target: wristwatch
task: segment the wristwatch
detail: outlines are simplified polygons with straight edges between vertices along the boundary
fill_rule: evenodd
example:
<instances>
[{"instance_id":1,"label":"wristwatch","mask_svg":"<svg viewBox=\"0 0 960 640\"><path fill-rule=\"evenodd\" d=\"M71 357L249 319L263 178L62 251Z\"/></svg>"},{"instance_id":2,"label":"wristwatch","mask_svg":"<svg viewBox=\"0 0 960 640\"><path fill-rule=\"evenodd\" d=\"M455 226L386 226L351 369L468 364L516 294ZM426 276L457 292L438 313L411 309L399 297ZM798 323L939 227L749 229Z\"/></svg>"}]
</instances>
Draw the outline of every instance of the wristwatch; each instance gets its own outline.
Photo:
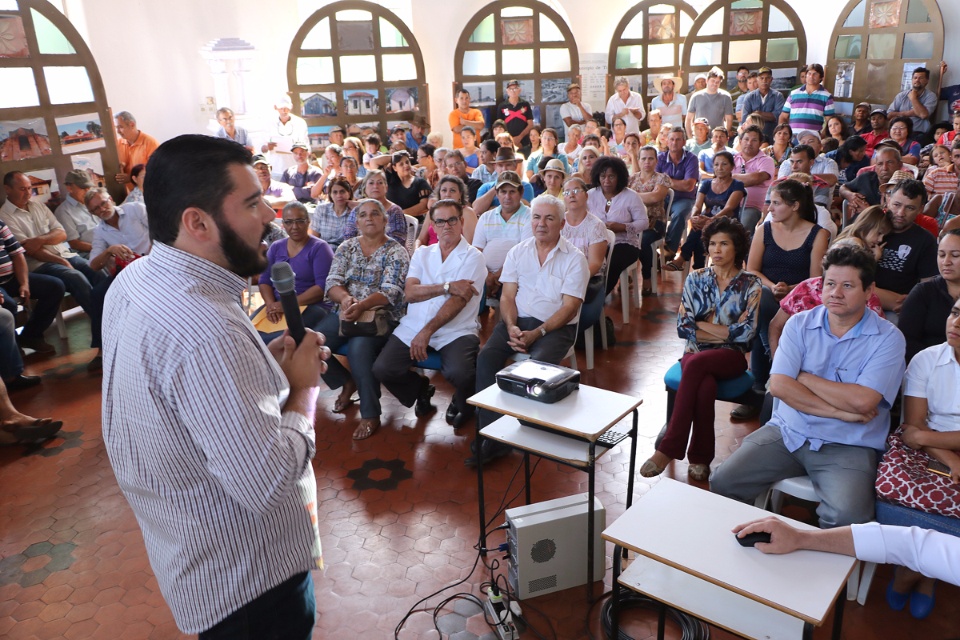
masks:
<instances>
[{"instance_id":1,"label":"wristwatch","mask_svg":"<svg viewBox=\"0 0 960 640\"><path fill-rule=\"evenodd\" d=\"M445 282L443 285L443 290L444 294L449 295L450 286L450 282Z\"/></svg>"},{"instance_id":2,"label":"wristwatch","mask_svg":"<svg viewBox=\"0 0 960 640\"><path fill-rule=\"evenodd\" d=\"M545 337L547 334L547 332L544 325L540 325L539 329L541 336L541 337Z\"/></svg>"}]
</instances>

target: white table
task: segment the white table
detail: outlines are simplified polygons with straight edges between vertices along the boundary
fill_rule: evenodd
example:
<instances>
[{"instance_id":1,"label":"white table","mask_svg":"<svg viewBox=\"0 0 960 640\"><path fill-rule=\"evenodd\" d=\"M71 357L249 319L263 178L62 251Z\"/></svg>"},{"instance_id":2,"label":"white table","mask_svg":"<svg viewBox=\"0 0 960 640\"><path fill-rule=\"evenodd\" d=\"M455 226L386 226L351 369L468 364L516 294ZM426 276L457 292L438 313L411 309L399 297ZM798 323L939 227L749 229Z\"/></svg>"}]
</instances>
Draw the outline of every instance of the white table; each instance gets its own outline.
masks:
<instances>
[{"instance_id":1,"label":"white table","mask_svg":"<svg viewBox=\"0 0 960 640\"><path fill-rule=\"evenodd\" d=\"M584 385L559 402L547 404L503 392L495 383L468 399L469 404L505 415L481 430L477 421L476 447L479 453L484 437L523 451L524 455L527 505L531 502L529 455L533 454L584 470L588 473L588 594L594 581L593 551L594 535L595 462L609 447L600 442L603 435L629 414L633 414L631 430L623 437L631 437L627 506L631 506L635 471L638 408L643 400L622 394ZM478 496L481 549L486 549L485 509L483 487L483 464L478 464ZM521 420L538 426L521 425Z\"/></svg>"},{"instance_id":2,"label":"white table","mask_svg":"<svg viewBox=\"0 0 960 640\"><path fill-rule=\"evenodd\" d=\"M856 562L852 557L813 551L799 551L784 555L767 555L755 549L740 546L731 530L738 524L774 514L664 477L602 533L603 538L639 555L621 575L619 548L614 554L613 596L615 629L618 622L617 604L621 585L742 636L755 639L812 638L813 628L822 624L832 608L836 607L833 637L839 639L846 582ZM814 529L808 525L777 516L799 529ZM665 607L660 608L660 635L662 639Z\"/></svg>"}]
</instances>

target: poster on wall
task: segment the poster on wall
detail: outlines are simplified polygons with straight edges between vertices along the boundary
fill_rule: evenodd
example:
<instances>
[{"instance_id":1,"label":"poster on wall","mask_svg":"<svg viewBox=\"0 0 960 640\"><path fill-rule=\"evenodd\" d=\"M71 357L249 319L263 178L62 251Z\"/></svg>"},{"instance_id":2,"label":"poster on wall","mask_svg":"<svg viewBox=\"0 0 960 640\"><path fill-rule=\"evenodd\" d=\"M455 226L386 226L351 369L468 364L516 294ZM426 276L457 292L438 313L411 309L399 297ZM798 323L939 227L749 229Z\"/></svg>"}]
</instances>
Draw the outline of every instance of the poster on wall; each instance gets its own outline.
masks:
<instances>
[{"instance_id":1,"label":"poster on wall","mask_svg":"<svg viewBox=\"0 0 960 640\"><path fill-rule=\"evenodd\" d=\"M851 98L853 93L853 87L856 67L856 63L852 62L839 62L837 66L834 94L835 98Z\"/></svg>"},{"instance_id":2,"label":"poster on wall","mask_svg":"<svg viewBox=\"0 0 960 640\"><path fill-rule=\"evenodd\" d=\"M24 160L52 154L46 125L42 117L29 119L10 121L0 121L0 161L7 162Z\"/></svg>"},{"instance_id":3,"label":"poster on wall","mask_svg":"<svg viewBox=\"0 0 960 640\"><path fill-rule=\"evenodd\" d=\"M102 128L99 115L95 113L88 113L79 115L56 118L55 122L63 153L75 153L105 147Z\"/></svg>"},{"instance_id":4,"label":"poster on wall","mask_svg":"<svg viewBox=\"0 0 960 640\"><path fill-rule=\"evenodd\" d=\"M336 94L335 92L316 92L312 93L300 93L301 109L301 115L305 117L313 116L326 117L336 117L338 113Z\"/></svg>"},{"instance_id":5,"label":"poster on wall","mask_svg":"<svg viewBox=\"0 0 960 640\"><path fill-rule=\"evenodd\" d=\"M75 154L70 157L73 169L85 171L88 175L95 186L101 187L105 187L104 173L101 155L97 153L91 154Z\"/></svg>"},{"instance_id":6,"label":"poster on wall","mask_svg":"<svg viewBox=\"0 0 960 640\"><path fill-rule=\"evenodd\" d=\"M26 35L23 26L21 17L16 16L0 16L0 58L26 58L30 57L29 49Z\"/></svg>"},{"instance_id":7,"label":"poster on wall","mask_svg":"<svg viewBox=\"0 0 960 640\"><path fill-rule=\"evenodd\" d=\"M596 108L605 104L607 99L606 92L606 85L608 54L604 53L584 53L579 56L582 96L582 100L590 104Z\"/></svg>"},{"instance_id":8,"label":"poster on wall","mask_svg":"<svg viewBox=\"0 0 960 640\"><path fill-rule=\"evenodd\" d=\"M470 93L471 99L471 106L474 107L496 105L496 86L494 82L482 82L480 83L464 83L463 88Z\"/></svg>"},{"instance_id":9,"label":"poster on wall","mask_svg":"<svg viewBox=\"0 0 960 640\"><path fill-rule=\"evenodd\" d=\"M397 87L385 89L387 104L386 113L397 113L407 111L414 111L419 108L417 87Z\"/></svg>"},{"instance_id":10,"label":"poster on wall","mask_svg":"<svg viewBox=\"0 0 960 640\"><path fill-rule=\"evenodd\" d=\"M31 200L44 204L53 211L62 201L60 190L55 170L51 168L23 172L30 178L32 194Z\"/></svg>"},{"instance_id":11,"label":"poster on wall","mask_svg":"<svg viewBox=\"0 0 960 640\"><path fill-rule=\"evenodd\" d=\"M379 90L375 89L367 89L365 90L352 90L344 91L344 106L346 115L350 116L363 115L377 115L379 112Z\"/></svg>"},{"instance_id":12,"label":"poster on wall","mask_svg":"<svg viewBox=\"0 0 960 640\"><path fill-rule=\"evenodd\" d=\"M571 82L570 78L547 78L541 80L541 102L548 103L563 103L567 101L567 87Z\"/></svg>"}]
</instances>

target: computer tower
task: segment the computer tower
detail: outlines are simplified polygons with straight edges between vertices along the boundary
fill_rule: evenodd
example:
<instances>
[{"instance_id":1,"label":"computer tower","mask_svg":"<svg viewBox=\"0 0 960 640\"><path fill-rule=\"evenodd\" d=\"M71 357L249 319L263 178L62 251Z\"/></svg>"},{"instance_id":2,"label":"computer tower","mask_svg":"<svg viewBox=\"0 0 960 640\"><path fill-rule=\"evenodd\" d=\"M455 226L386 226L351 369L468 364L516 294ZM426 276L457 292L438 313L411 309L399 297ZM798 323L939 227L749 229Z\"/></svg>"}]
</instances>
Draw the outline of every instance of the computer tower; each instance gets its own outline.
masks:
<instances>
[{"instance_id":1,"label":"computer tower","mask_svg":"<svg viewBox=\"0 0 960 640\"><path fill-rule=\"evenodd\" d=\"M587 578L588 493L566 497L506 510L508 551L508 579L511 589L520 600L586 584ZM605 508L595 496L594 501L594 579L602 579L605 571L604 548L600 535L605 527Z\"/></svg>"}]
</instances>

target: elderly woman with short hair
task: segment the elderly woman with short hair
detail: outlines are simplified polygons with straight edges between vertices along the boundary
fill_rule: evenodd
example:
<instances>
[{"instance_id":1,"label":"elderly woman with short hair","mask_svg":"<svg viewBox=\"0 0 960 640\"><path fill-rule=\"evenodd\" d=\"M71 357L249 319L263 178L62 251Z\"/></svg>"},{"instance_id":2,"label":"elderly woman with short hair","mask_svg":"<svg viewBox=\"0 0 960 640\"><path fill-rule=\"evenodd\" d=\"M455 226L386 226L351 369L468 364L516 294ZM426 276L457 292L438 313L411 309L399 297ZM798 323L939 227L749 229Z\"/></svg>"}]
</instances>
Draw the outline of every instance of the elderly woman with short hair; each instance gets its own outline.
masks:
<instances>
[{"instance_id":1,"label":"elderly woman with short hair","mask_svg":"<svg viewBox=\"0 0 960 640\"><path fill-rule=\"evenodd\" d=\"M374 434L380 426L380 386L373 374L372 367L390 332L403 315L404 289L410 259L404 247L386 234L388 212L379 200L367 198L359 202L355 210L359 236L344 241L337 250L327 278L327 298L338 306L337 312L327 315L316 329L326 337L326 344L334 353L346 343L350 372L335 358L329 358L323 378L330 388L342 389L332 409L341 413L351 404L354 391L359 391L361 420L353 434L353 439L364 439ZM366 310L385 309L391 330L383 335L345 337L340 335L341 322L357 322Z\"/></svg>"}]
</instances>

